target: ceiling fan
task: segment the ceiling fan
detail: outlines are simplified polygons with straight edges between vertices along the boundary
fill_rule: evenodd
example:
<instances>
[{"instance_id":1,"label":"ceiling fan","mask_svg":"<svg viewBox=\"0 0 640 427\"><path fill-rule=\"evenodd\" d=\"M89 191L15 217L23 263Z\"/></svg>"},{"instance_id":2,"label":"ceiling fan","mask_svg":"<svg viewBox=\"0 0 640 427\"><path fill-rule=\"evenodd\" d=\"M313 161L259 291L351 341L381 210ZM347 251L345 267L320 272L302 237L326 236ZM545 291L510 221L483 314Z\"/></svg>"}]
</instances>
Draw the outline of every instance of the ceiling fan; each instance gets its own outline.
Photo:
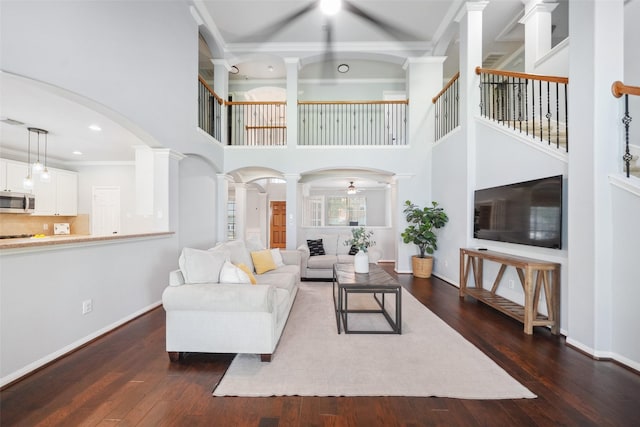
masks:
<instances>
[{"instance_id":1,"label":"ceiling fan","mask_svg":"<svg viewBox=\"0 0 640 427\"><path fill-rule=\"evenodd\" d=\"M278 33L284 28L311 11L318 9L322 12L325 17L325 24L323 28L325 32L325 63L331 62L333 58L332 47L333 41L333 24L332 17L343 10L353 14L377 27L398 41L416 41L420 39L417 36L373 14L366 11L349 0L315 0L263 28L250 38L259 37L266 40L271 38Z\"/></svg>"},{"instance_id":2,"label":"ceiling fan","mask_svg":"<svg viewBox=\"0 0 640 427\"><path fill-rule=\"evenodd\" d=\"M348 195L354 195L362 191L362 189L355 188L354 181L350 181L350 183L346 191Z\"/></svg>"}]
</instances>

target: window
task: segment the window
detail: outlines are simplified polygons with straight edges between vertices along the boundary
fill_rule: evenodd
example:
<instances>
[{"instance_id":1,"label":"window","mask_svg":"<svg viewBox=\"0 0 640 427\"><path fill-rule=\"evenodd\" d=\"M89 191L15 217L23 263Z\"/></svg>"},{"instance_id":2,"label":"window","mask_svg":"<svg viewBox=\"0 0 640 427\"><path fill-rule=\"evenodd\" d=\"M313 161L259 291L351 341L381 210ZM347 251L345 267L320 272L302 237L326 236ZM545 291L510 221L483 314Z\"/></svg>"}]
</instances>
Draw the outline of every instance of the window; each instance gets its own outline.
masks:
<instances>
[{"instance_id":1,"label":"window","mask_svg":"<svg viewBox=\"0 0 640 427\"><path fill-rule=\"evenodd\" d=\"M324 199L320 195L315 197L307 197L305 200L305 208L304 225L308 226L319 227L324 226Z\"/></svg>"},{"instance_id":2,"label":"window","mask_svg":"<svg viewBox=\"0 0 640 427\"><path fill-rule=\"evenodd\" d=\"M235 211L236 209L235 200L228 200L227 205L227 240L235 240Z\"/></svg>"},{"instance_id":3,"label":"window","mask_svg":"<svg viewBox=\"0 0 640 427\"><path fill-rule=\"evenodd\" d=\"M366 197L327 197L326 217L327 215L326 225L330 226L366 225Z\"/></svg>"}]
</instances>

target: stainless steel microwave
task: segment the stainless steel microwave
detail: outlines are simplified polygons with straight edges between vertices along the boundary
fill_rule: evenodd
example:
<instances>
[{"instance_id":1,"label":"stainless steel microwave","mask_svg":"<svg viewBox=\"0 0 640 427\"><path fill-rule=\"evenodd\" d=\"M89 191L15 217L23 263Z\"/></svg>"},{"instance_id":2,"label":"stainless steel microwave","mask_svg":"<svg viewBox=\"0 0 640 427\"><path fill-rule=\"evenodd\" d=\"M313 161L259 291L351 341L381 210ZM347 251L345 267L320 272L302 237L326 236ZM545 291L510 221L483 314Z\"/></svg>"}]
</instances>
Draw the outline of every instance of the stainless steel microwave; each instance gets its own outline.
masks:
<instances>
[{"instance_id":1,"label":"stainless steel microwave","mask_svg":"<svg viewBox=\"0 0 640 427\"><path fill-rule=\"evenodd\" d=\"M0 191L0 213L21 213L26 214L34 212L35 206L35 196L28 193L21 193L5 191Z\"/></svg>"}]
</instances>

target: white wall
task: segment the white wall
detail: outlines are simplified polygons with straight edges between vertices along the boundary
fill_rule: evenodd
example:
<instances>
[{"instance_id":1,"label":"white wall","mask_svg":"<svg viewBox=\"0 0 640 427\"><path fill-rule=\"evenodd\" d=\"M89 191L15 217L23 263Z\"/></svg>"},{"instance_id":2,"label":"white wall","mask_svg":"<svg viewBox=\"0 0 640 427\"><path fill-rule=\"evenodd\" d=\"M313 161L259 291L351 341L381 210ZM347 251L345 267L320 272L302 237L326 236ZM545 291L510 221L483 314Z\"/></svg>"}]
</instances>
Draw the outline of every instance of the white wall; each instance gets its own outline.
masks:
<instances>
[{"instance_id":1,"label":"white wall","mask_svg":"<svg viewBox=\"0 0 640 427\"><path fill-rule=\"evenodd\" d=\"M162 218L178 236L158 240L123 242L101 245L1 256L2 325L1 374L3 382L32 369L119 322L143 311L160 300L162 290L167 284L169 271L176 268L181 245L199 245L212 237L208 220L215 224L214 202L188 191L179 199L179 190L189 188L189 181L206 182L213 177L211 170L221 171L224 155L222 147L210 137L197 129L197 100L198 28L191 15L186 1L149 2L145 1L116 2L107 0L73 2L55 1L2 1L0 19L0 69L61 87L90 100L92 105L136 134L147 144L155 148L169 148L182 153L203 156L212 166L208 169L197 165L193 170L178 174L172 163L168 165L168 180L162 183L165 196L167 187L169 200L162 200L171 216ZM81 301L86 298L94 298L94 312L81 317ZM106 176L97 171L90 180L97 182ZM115 176L122 183L129 172L118 172ZM82 210L87 208L86 194L81 194ZM200 220L189 220L194 211ZM186 215L186 220L178 221L180 215Z\"/></svg>"},{"instance_id":2,"label":"white wall","mask_svg":"<svg viewBox=\"0 0 640 427\"><path fill-rule=\"evenodd\" d=\"M120 212L121 234L130 234L152 230L153 220L151 216L138 215L136 211L135 164L95 165L80 165L75 168L79 172L78 193L78 213L92 215L92 190L94 186L115 186L120 187Z\"/></svg>"},{"instance_id":3,"label":"white wall","mask_svg":"<svg viewBox=\"0 0 640 427\"><path fill-rule=\"evenodd\" d=\"M159 303L161 294L168 281L167 271L177 267L176 237L171 235L147 240L135 239L110 243L56 246L51 249L25 252L4 250L0 259L1 284L0 299L0 384L5 384L58 357L126 320L144 312ZM82 302L88 299L93 300L93 312L82 315Z\"/></svg>"}]
</instances>

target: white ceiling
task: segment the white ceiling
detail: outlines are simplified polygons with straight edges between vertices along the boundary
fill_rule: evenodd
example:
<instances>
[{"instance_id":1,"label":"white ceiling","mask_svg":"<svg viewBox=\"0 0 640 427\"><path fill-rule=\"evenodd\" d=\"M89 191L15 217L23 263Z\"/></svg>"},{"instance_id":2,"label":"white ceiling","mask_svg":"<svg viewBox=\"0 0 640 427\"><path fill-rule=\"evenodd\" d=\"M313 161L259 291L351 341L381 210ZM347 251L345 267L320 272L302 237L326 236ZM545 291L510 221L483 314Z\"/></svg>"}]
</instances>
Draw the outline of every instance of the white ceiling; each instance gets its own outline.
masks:
<instances>
[{"instance_id":1,"label":"white ceiling","mask_svg":"<svg viewBox=\"0 0 640 427\"><path fill-rule=\"evenodd\" d=\"M342 11L331 19L333 41L331 45L332 63L329 68L318 62L326 58L326 18L317 10L311 10L266 40L260 31L303 7L313 4L313 0L188 0L195 7L192 11L204 24L200 28L216 58L223 58L242 69L237 78L284 78L284 58L298 56L303 66L300 72L300 79L326 78L325 69L333 69L340 63L348 63L351 68L348 74L335 73L335 78L403 78L401 66L407 56L449 55L445 66L445 75L457 72L457 25L453 19L464 0L351 0L357 7L376 18L400 28L409 35L398 38L389 35L361 17ZM135 157L132 146L144 144L135 134L118 125L114 116L90 101L56 88L23 79L7 73L0 73L0 119L9 118L25 124L14 126L0 121L0 146L3 157L15 158L25 151L27 140L27 126L48 129L48 154L54 167L56 162L65 165L75 162L114 161L130 161ZM522 30L517 22L523 7L521 0L494 0L489 3L484 12L485 54L509 55L522 45ZM88 130L91 123L102 127L101 133ZM75 150L82 151L82 157L70 154ZM275 71L268 71L268 65L272 65Z\"/></svg>"},{"instance_id":2,"label":"white ceiling","mask_svg":"<svg viewBox=\"0 0 640 427\"><path fill-rule=\"evenodd\" d=\"M134 161L134 145L145 145L138 137L105 115L97 111L95 106L90 107L91 102L63 90L4 72L0 72L0 143L2 157L25 161L29 135L28 126L47 130L47 155L49 164L53 166L63 166L75 162L120 161ZM37 138L32 134L32 162L37 151ZM41 162L44 160L44 136L40 137ZM100 127L100 131L90 130L91 125ZM6 118L20 123L14 124L7 123ZM83 154L72 154L76 150Z\"/></svg>"}]
</instances>

